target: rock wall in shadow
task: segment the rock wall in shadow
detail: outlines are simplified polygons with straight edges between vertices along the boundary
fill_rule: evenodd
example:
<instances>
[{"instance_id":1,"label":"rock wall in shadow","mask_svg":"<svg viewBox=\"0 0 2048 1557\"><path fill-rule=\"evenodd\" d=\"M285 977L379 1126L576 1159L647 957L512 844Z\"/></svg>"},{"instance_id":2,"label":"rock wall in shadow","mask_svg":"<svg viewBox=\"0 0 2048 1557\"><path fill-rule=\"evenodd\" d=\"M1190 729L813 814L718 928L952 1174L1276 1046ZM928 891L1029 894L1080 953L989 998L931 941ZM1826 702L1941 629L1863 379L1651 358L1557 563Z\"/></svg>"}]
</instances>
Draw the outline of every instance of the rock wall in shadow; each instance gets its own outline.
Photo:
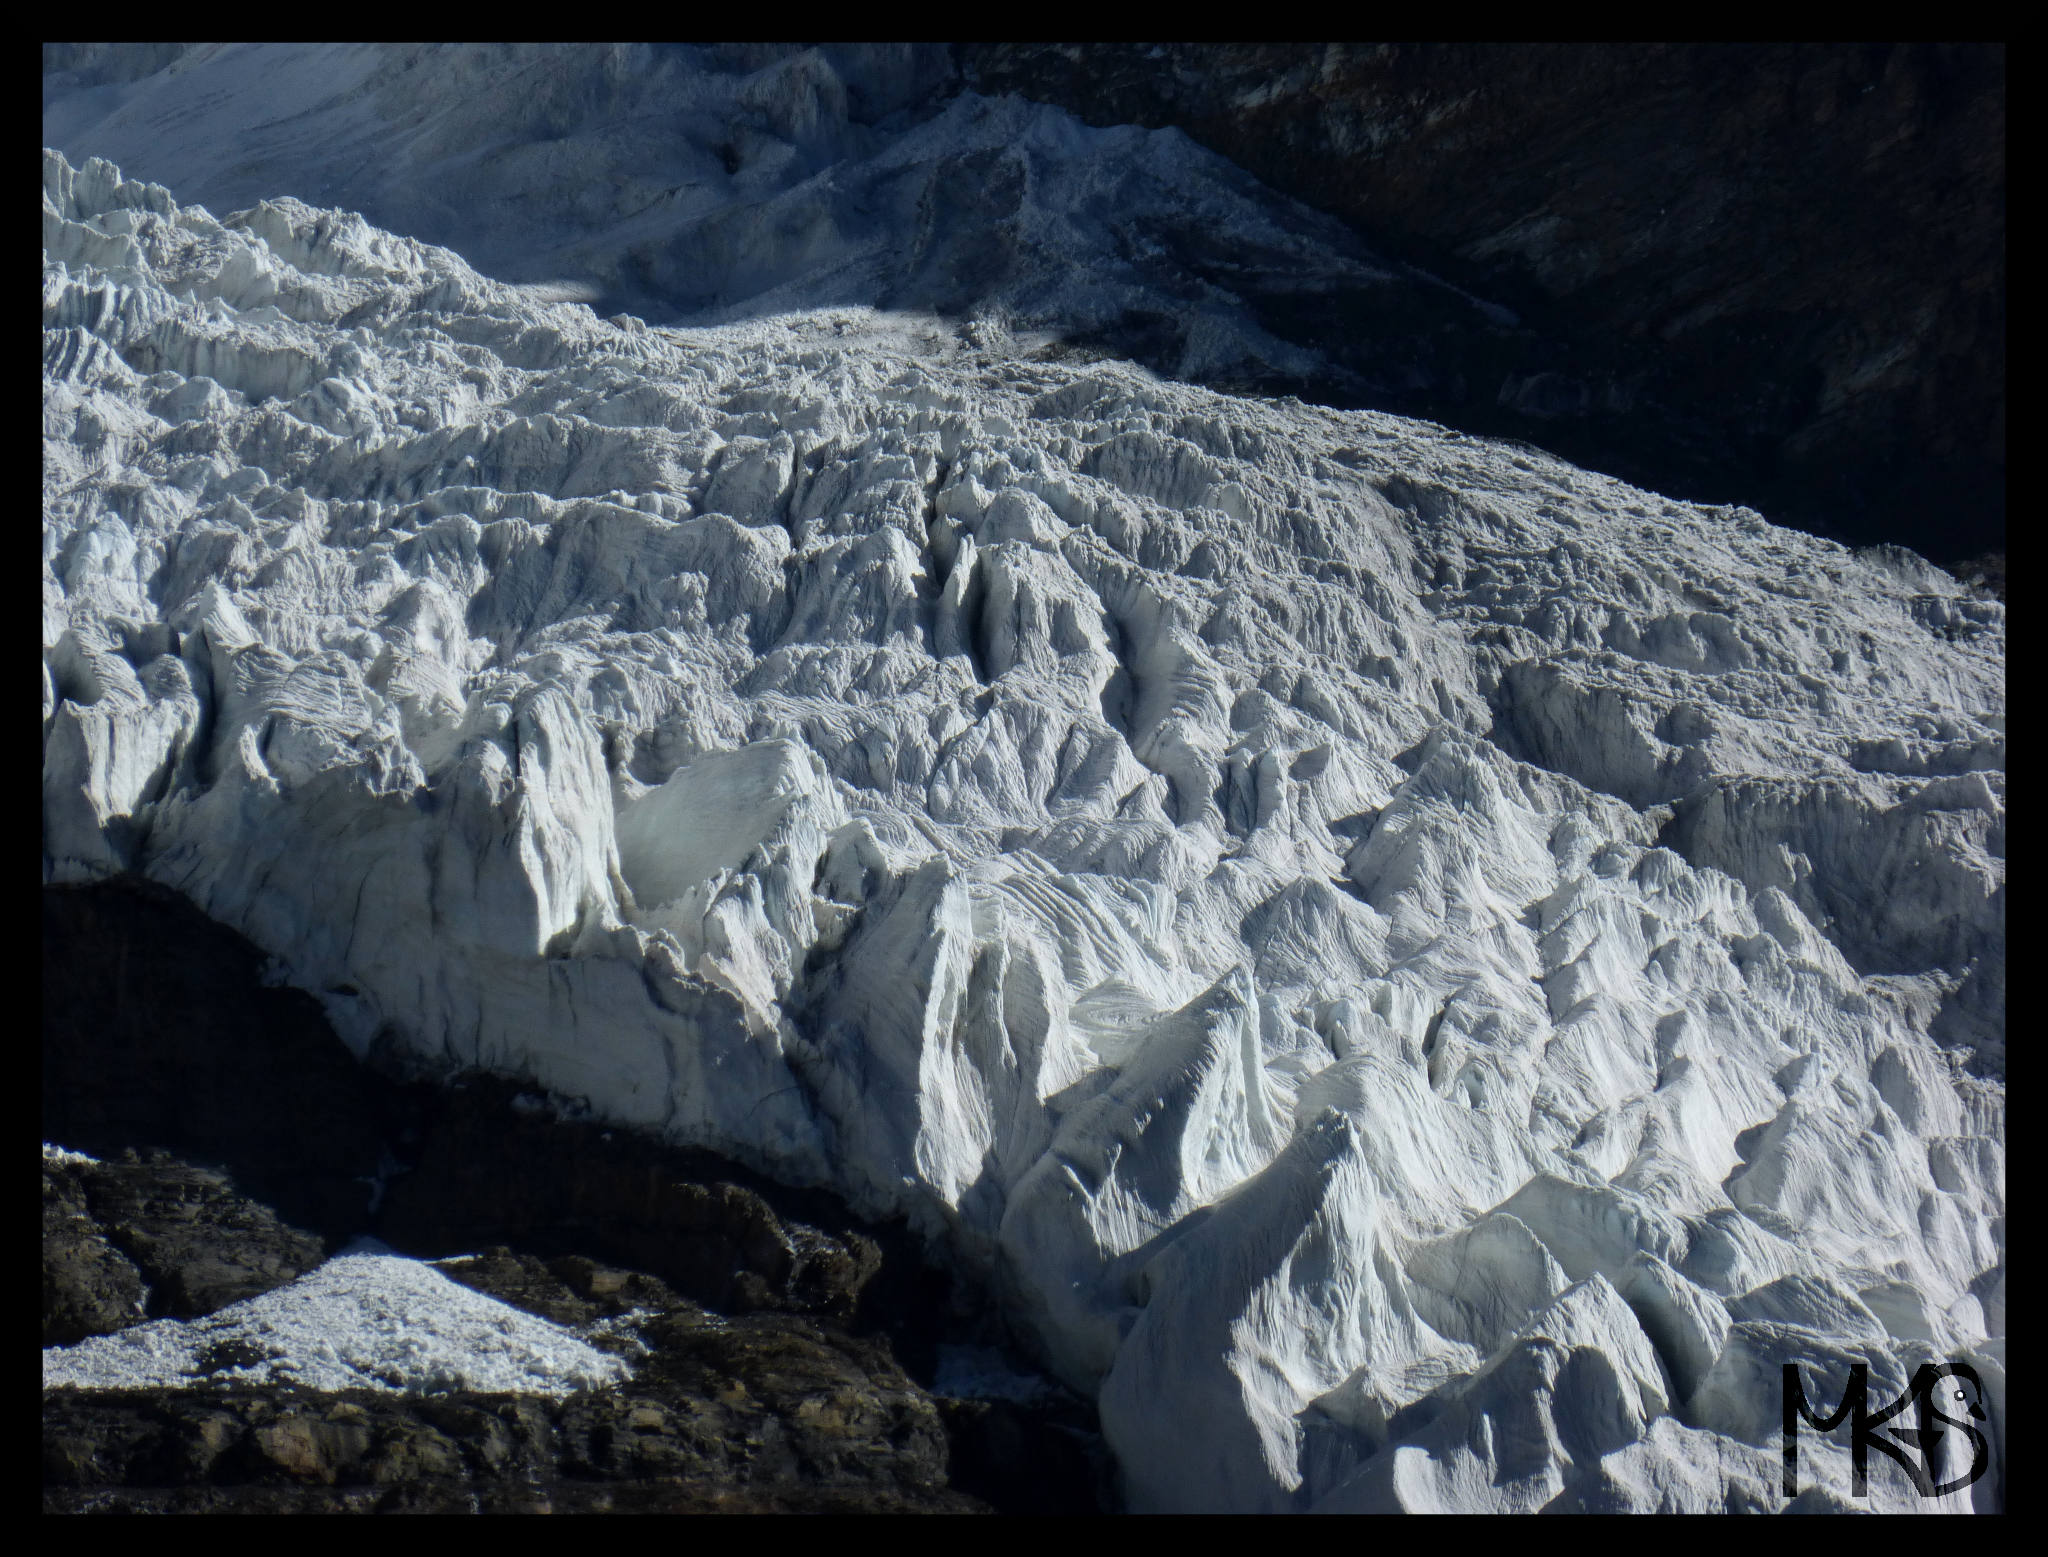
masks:
<instances>
[{"instance_id":1,"label":"rock wall in shadow","mask_svg":"<svg viewBox=\"0 0 2048 1557\"><path fill-rule=\"evenodd\" d=\"M1367 381L1357 390L1374 404L1476 431L1514 435L1675 496L1742 503L1849 541L1898 540L1945 562L2003 548L2005 321L2005 59L2003 45L1546 45L964 44L958 51L966 81L982 93L1013 92L1068 108L1090 124L1174 125L1281 191L1352 222L1374 246L1516 310L1526 330L1510 340L1448 336L1399 401L1371 376L1382 338L1326 311L1316 338ZM1273 323L1287 337L1310 319Z\"/></svg>"},{"instance_id":2,"label":"rock wall in shadow","mask_svg":"<svg viewBox=\"0 0 2048 1557\"><path fill-rule=\"evenodd\" d=\"M168 889L128 877L43 892L43 1137L103 1161L45 1155L43 1344L62 1345L159 1317L195 1317L283 1284L358 1235L425 1258L472 1254L446 1274L554 1322L576 1326L634 1309L651 1314L632 1385L555 1402L491 1396L411 1399L246 1386L45 1395L45 1508L156 1511L975 1511L1096 1511L1107 1482L1091 1408L1055 1390L1031 1407L931 1394L941 1343L990 1341L989 1319L901 1226L863 1226L826 1193L782 1188L717 1158L561 1116L512 1077L409 1078L354 1061L303 991L264 985L262 954Z\"/></svg>"}]
</instances>

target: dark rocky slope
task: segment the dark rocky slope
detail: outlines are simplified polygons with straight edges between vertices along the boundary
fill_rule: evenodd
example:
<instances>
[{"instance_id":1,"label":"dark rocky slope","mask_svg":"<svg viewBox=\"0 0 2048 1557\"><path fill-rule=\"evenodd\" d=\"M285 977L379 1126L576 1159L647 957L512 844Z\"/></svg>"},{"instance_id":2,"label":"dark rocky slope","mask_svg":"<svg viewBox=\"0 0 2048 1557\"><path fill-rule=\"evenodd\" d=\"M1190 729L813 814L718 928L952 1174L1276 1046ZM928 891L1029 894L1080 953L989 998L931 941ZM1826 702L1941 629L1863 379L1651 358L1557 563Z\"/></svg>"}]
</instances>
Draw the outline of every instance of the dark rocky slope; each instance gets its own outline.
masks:
<instances>
[{"instance_id":1,"label":"dark rocky slope","mask_svg":"<svg viewBox=\"0 0 2048 1557\"><path fill-rule=\"evenodd\" d=\"M155 1317L195 1317L287 1282L366 1233L416 1256L479 1255L442 1267L451 1277L565 1326L642 1310L633 1380L561 1401L464 1393L423 1398L228 1384L173 1391L50 1392L44 1399L44 1506L53 1511L1019 1511L1092 1511L1100 1506L1103 1466L1090 1408L1061 1396L1031 1407L931 1393L940 1341L998 1339L901 1227L862 1227L827 1195L778 1187L718 1159L566 1118L508 1078L472 1075L446 1086L355 1063L304 992L262 984L262 955L167 890L129 879L43 893L43 1136L106 1160L44 1160L43 1344L65 1344Z\"/></svg>"}]
</instances>

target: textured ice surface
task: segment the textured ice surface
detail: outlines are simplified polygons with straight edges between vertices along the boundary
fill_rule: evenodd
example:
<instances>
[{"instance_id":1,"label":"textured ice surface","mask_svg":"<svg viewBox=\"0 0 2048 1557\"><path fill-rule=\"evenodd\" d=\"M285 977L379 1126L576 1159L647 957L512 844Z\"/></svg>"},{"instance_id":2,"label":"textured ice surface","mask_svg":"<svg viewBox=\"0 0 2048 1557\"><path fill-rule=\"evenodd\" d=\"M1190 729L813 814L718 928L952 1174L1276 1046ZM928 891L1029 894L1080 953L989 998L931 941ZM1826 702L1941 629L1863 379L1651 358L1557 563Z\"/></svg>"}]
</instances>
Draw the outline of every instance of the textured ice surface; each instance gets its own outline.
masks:
<instances>
[{"instance_id":1,"label":"textured ice surface","mask_svg":"<svg viewBox=\"0 0 2048 1557\"><path fill-rule=\"evenodd\" d=\"M221 212L284 193L364 213L380 226L453 247L479 269L540 296L598 302L668 323L706 324L807 307L861 305L978 315L984 332L1113 341L1185 377L1296 381L1325 367L1311 320L1334 309L1406 306L1481 333L1513 316L1370 252L1339 222L1277 194L1178 131L1090 127L1051 105L940 90L954 73L948 45L413 45L313 43L128 46L44 78L44 140L78 162L99 155ZM1406 371L1391 362L1373 369L1392 387Z\"/></svg>"},{"instance_id":2,"label":"textured ice surface","mask_svg":"<svg viewBox=\"0 0 2048 1557\"><path fill-rule=\"evenodd\" d=\"M200 1382L286 1384L327 1391L361 1388L426 1393L460 1390L561 1394L618 1381L626 1366L563 1329L448 1279L428 1265L365 1246L345 1252L287 1286L190 1321L165 1319L43 1352L43 1386L103 1389L174 1387Z\"/></svg>"},{"instance_id":3,"label":"textured ice surface","mask_svg":"<svg viewBox=\"0 0 2048 1557\"><path fill-rule=\"evenodd\" d=\"M1382 416L1227 398L1126 370L1037 364L919 317L829 310L693 331L652 330L481 279L452 255L288 199L219 219L119 173L44 157L44 843L46 880L141 869L263 945L363 1049L380 1035L431 1063L512 1068L600 1112L913 1218L996 1293L1013 1326L1064 1380L1096 1397L1133 1508L1778 1508L1779 1368L1797 1361L1828 1406L1861 1356L1879 1402L1923 1359L1974 1365L2002 1455L2004 1341L2003 612L1904 552L1854 553L1739 511L1676 504L1528 452ZM1814 1499L1848 1507L1846 1456L1813 1448ZM1871 1504L1922 1506L1880 1459ZM1950 1504L1998 1500L2003 1465Z\"/></svg>"}]
</instances>

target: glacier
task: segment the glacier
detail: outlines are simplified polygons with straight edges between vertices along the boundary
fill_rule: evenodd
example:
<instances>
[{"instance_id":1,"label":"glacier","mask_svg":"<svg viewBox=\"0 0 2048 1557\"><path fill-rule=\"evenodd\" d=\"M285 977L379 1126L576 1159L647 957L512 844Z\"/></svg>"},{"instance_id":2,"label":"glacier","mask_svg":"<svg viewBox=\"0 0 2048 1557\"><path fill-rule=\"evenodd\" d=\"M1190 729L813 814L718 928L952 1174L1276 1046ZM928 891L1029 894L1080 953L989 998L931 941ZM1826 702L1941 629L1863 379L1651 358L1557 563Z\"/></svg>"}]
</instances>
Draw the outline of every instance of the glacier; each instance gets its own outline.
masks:
<instances>
[{"instance_id":1,"label":"glacier","mask_svg":"<svg viewBox=\"0 0 2048 1557\"><path fill-rule=\"evenodd\" d=\"M2004 1505L2004 610L1904 550L1863 550L1642 492L1528 449L1383 415L1223 395L1121 364L1042 361L1006 335L925 313L830 307L667 329L485 278L452 253L286 197L219 217L102 162L43 154L43 874L54 885L140 871L261 945L366 1059L515 1073L600 1115L907 1219L995 1301L1017 1340L1098 1408L1133 1511L1777 1510L1782 1367L1831 1405L1858 1359L1886 1401L1928 1360L1974 1368L1993 1468L1964 1491L1925 1501L1881 1458L1859 1500L1842 1435L1804 1434L1801 1508L1993 1509Z\"/></svg>"}]
</instances>

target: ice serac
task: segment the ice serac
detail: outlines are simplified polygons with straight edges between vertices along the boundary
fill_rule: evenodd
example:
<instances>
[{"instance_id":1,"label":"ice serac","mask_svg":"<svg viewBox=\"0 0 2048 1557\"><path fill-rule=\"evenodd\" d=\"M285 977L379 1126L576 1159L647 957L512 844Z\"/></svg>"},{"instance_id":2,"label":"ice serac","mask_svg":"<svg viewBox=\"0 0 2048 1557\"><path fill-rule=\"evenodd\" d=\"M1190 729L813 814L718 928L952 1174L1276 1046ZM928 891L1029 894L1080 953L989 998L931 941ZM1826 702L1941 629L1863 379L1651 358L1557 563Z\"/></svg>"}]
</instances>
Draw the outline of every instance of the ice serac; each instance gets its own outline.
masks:
<instances>
[{"instance_id":1,"label":"ice serac","mask_svg":"<svg viewBox=\"0 0 2048 1557\"><path fill-rule=\"evenodd\" d=\"M1929 1356L1975 1361L1998 1469L1942 1506L1997 1506L2004 1480L2004 612L1903 552L1854 553L1737 511L1674 504L1532 453L1392 418L1221 396L1117 366L1063 367L931 318L845 309L661 331L482 279L452 255L290 199L219 218L115 170L44 156L44 880L146 872L261 944L357 1046L524 1074L602 1114L912 1219L1000 1301L1014 1329L1071 1383L1095 1393L1132 1508L1217 1510L1778 1508L1778 1370L1793 1361L1832 1402L1856 1357L1890 1390ZM1853 1507L1846 1448L1818 1440L1806 1506ZM1884 1462L1868 1505L1919 1506Z\"/></svg>"}]
</instances>

